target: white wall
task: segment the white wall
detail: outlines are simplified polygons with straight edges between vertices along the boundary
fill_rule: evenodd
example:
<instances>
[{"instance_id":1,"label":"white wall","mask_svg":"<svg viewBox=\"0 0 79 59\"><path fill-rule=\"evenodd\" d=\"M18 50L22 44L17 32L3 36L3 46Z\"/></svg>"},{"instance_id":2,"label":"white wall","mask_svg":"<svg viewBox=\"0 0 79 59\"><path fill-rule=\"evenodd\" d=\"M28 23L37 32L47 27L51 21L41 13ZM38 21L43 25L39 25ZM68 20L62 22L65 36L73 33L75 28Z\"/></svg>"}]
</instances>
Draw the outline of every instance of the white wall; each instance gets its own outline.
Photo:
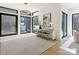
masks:
<instances>
[{"instance_id":1,"label":"white wall","mask_svg":"<svg viewBox=\"0 0 79 59\"><path fill-rule=\"evenodd\" d=\"M54 3L33 3L35 4L31 3L26 4L28 5L20 4L12 4L14 3L10 4L9 3L5 4L0 4L0 6L2 6L11 8L19 10L27 9L26 10L34 11L38 10L39 12L39 23L40 21L42 25L43 19L43 14L47 13L51 13L51 17L54 28L56 30L57 38L57 39L61 39L60 35L61 37L61 21L60 21L62 17L61 18L61 13L60 4Z\"/></svg>"},{"instance_id":2,"label":"white wall","mask_svg":"<svg viewBox=\"0 0 79 59\"><path fill-rule=\"evenodd\" d=\"M61 15L60 4L54 3L40 3L36 4L38 3L33 4L31 3L27 5L27 9L31 10L32 11L38 10L39 12L39 23L40 21L42 25L43 19L43 15L46 13L51 13L51 18L55 31L56 29L57 38L60 39L60 34L61 36L60 31L60 25Z\"/></svg>"},{"instance_id":3,"label":"white wall","mask_svg":"<svg viewBox=\"0 0 79 59\"><path fill-rule=\"evenodd\" d=\"M40 18L39 18L39 21L42 21L43 20L43 17L42 16L43 16L43 14L48 13L48 12L51 12L52 16L51 18L52 18L52 22L54 24L54 27L57 33L57 37L61 39L61 33L62 31L61 30L62 30L62 27L61 26L62 26L62 14L61 15L62 11L68 14L68 19L67 19L67 34L68 34L68 36L72 36L72 15L71 15L72 13L78 13L79 12L79 9L77 8L75 9L73 8L73 9L70 9L71 8L71 4L69 4L67 5L67 4L38 4L38 5L29 4L32 5L32 7L33 7L36 9L40 12ZM29 9L29 6L27 8ZM69 7L68 5L70 5ZM42 5L42 8L41 5ZM40 5L38 6L38 5ZM34 9L33 9L34 10ZM73 10L74 9L74 10Z\"/></svg>"}]
</instances>

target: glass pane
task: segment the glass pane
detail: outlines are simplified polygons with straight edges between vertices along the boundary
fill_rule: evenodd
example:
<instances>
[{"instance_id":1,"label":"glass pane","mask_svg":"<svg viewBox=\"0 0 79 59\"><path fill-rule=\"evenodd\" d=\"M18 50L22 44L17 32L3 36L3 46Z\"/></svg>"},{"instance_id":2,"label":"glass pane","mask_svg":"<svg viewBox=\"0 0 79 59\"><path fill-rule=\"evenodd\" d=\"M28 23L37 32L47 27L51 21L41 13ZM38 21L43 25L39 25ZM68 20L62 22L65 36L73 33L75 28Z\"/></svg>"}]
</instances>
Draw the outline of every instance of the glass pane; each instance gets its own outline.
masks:
<instances>
[{"instance_id":1,"label":"glass pane","mask_svg":"<svg viewBox=\"0 0 79 59\"><path fill-rule=\"evenodd\" d=\"M28 32L30 32L31 22L30 18L28 17L21 17L21 18L20 31L21 33Z\"/></svg>"},{"instance_id":2,"label":"glass pane","mask_svg":"<svg viewBox=\"0 0 79 59\"><path fill-rule=\"evenodd\" d=\"M11 34L16 33L16 17L14 16L5 15L1 15L2 20L0 21L2 21L1 24L2 25L1 28L1 34L3 35L7 34Z\"/></svg>"},{"instance_id":3,"label":"glass pane","mask_svg":"<svg viewBox=\"0 0 79 59\"><path fill-rule=\"evenodd\" d=\"M73 30L79 31L79 14L74 14L73 17Z\"/></svg>"},{"instance_id":4,"label":"glass pane","mask_svg":"<svg viewBox=\"0 0 79 59\"><path fill-rule=\"evenodd\" d=\"M62 37L68 36L67 35L67 14L63 13L62 14Z\"/></svg>"},{"instance_id":5,"label":"glass pane","mask_svg":"<svg viewBox=\"0 0 79 59\"><path fill-rule=\"evenodd\" d=\"M23 32L26 32L26 23L24 18L22 16L21 18L21 22L20 26L21 24L20 28L21 30L19 31Z\"/></svg>"},{"instance_id":6,"label":"glass pane","mask_svg":"<svg viewBox=\"0 0 79 59\"><path fill-rule=\"evenodd\" d=\"M37 32L39 29L38 18L38 16L34 16L32 20L33 20L33 33Z\"/></svg>"},{"instance_id":7,"label":"glass pane","mask_svg":"<svg viewBox=\"0 0 79 59\"><path fill-rule=\"evenodd\" d=\"M27 26L27 32L30 32L31 26L31 21L29 17L26 18Z\"/></svg>"}]
</instances>

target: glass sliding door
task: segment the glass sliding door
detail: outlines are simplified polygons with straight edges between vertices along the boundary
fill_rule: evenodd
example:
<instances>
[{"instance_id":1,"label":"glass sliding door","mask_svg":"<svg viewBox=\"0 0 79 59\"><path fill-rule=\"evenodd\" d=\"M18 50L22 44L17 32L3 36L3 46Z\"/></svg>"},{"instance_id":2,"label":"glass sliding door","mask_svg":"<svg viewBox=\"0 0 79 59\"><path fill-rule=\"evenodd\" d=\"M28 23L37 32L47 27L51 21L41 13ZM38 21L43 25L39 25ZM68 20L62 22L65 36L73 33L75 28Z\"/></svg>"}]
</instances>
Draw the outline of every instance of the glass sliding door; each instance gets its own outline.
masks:
<instances>
[{"instance_id":1,"label":"glass sliding door","mask_svg":"<svg viewBox=\"0 0 79 59\"><path fill-rule=\"evenodd\" d=\"M62 38L67 36L67 14L63 12L62 13Z\"/></svg>"},{"instance_id":2,"label":"glass sliding door","mask_svg":"<svg viewBox=\"0 0 79 59\"><path fill-rule=\"evenodd\" d=\"M0 14L1 18L1 35L7 35L16 34L17 32L17 17L13 15L5 14Z\"/></svg>"},{"instance_id":3,"label":"glass sliding door","mask_svg":"<svg viewBox=\"0 0 79 59\"><path fill-rule=\"evenodd\" d=\"M79 32L79 13L75 14L73 14L72 17L72 36L73 34L73 30L75 30Z\"/></svg>"},{"instance_id":4,"label":"glass sliding door","mask_svg":"<svg viewBox=\"0 0 79 59\"><path fill-rule=\"evenodd\" d=\"M28 31L28 34L31 30L31 21L30 17L27 17L21 16L20 23L20 32L23 33L27 33Z\"/></svg>"}]
</instances>

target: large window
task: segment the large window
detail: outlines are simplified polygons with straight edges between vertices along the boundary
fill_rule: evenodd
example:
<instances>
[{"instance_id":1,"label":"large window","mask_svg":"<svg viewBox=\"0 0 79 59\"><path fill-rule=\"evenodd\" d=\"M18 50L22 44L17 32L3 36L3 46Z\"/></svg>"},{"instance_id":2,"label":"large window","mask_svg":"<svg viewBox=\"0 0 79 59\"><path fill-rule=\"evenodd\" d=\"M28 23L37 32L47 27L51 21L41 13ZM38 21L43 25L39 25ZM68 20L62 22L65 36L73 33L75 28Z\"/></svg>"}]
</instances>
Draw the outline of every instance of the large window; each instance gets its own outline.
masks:
<instances>
[{"instance_id":1,"label":"large window","mask_svg":"<svg viewBox=\"0 0 79 59\"><path fill-rule=\"evenodd\" d=\"M73 14L72 17L72 23L73 27L72 25L72 31L75 30L79 32L79 13L75 14ZM73 32L72 33L73 35Z\"/></svg>"},{"instance_id":2,"label":"large window","mask_svg":"<svg viewBox=\"0 0 79 59\"><path fill-rule=\"evenodd\" d=\"M18 22L19 21L18 18L19 13L18 15L18 10L8 8L0 6L0 36L12 35L17 34L19 33L18 29L20 29L20 34L21 33L30 33L31 31L31 12L27 10L21 10L20 13L20 21L19 25L20 23L20 28L18 26Z\"/></svg>"},{"instance_id":3,"label":"large window","mask_svg":"<svg viewBox=\"0 0 79 59\"><path fill-rule=\"evenodd\" d=\"M67 36L67 14L63 12L62 13L62 38Z\"/></svg>"},{"instance_id":4,"label":"large window","mask_svg":"<svg viewBox=\"0 0 79 59\"><path fill-rule=\"evenodd\" d=\"M0 19L1 23L0 28L1 26L1 30L0 34L3 35L7 35L16 34L17 32L17 16L8 14L4 14L0 13L0 17L2 17Z\"/></svg>"},{"instance_id":5,"label":"large window","mask_svg":"<svg viewBox=\"0 0 79 59\"><path fill-rule=\"evenodd\" d=\"M39 22L38 21L39 13L40 12L36 11L32 13L32 17L33 15L32 20L32 31L33 33L37 33L39 29Z\"/></svg>"},{"instance_id":6,"label":"large window","mask_svg":"<svg viewBox=\"0 0 79 59\"><path fill-rule=\"evenodd\" d=\"M33 18L32 16L32 21L33 25L32 23L33 28L33 30L32 28L33 33L37 32L39 28L38 20L38 16L34 16Z\"/></svg>"},{"instance_id":7,"label":"large window","mask_svg":"<svg viewBox=\"0 0 79 59\"><path fill-rule=\"evenodd\" d=\"M30 26L31 28L31 21L30 17L27 17L21 16L20 23L20 32L23 33L29 33L31 29Z\"/></svg>"}]
</instances>

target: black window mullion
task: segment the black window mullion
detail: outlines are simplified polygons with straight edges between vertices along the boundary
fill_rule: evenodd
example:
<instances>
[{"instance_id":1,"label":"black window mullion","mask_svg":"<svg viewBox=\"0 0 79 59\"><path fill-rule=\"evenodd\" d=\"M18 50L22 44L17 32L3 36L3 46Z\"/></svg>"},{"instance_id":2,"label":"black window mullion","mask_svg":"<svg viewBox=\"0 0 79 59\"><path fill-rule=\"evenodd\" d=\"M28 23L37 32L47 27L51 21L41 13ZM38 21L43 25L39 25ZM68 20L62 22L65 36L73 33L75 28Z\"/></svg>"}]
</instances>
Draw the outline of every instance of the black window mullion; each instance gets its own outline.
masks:
<instances>
[{"instance_id":1,"label":"black window mullion","mask_svg":"<svg viewBox=\"0 0 79 59\"><path fill-rule=\"evenodd\" d=\"M18 34L18 16L16 16L16 34Z\"/></svg>"},{"instance_id":2,"label":"black window mullion","mask_svg":"<svg viewBox=\"0 0 79 59\"><path fill-rule=\"evenodd\" d=\"M0 15L0 37L1 35L1 13Z\"/></svg>"}]
</instances>

